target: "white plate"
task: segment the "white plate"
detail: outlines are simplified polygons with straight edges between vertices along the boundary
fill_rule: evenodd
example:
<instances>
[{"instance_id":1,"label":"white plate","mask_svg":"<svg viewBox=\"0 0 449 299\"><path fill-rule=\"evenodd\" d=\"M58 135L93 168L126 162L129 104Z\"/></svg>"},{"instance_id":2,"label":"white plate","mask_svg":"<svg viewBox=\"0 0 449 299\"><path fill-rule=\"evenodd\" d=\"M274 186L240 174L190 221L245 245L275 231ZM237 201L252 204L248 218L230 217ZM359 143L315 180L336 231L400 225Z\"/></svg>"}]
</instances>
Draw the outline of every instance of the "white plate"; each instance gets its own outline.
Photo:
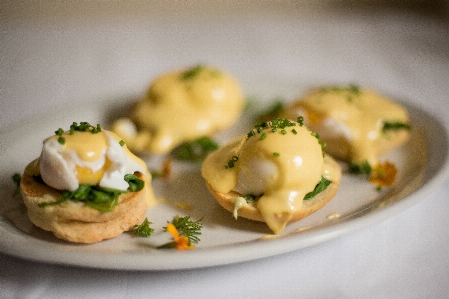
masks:
<instances>
[{"instance_id":1,"label":"white plate","mask_svg":"<svg viewBox=\"0 0 449 299\"><path fill-rule=\"evenodd\" d=\"M275 237L270 235L270 231L265 224L242 219L234 220L231 214L220 207L208 192L200 175L200 165L185 163L175 163L173 176L168 181L154 180L155 195L166 200L146 213L156 233L149 238L138 238L127 232L114 239L90 245L71 244L57 239L51 234L33 226L27 218L25 208L19 196L13 197L15 186L11 178L13 173L22 171L28 162L39 156L41 141L60 127L67 128L74 121L88 121L92 123L107 123L130 99L122 101L108 100L83 102L73 107L59 107L2 133L0 137L0 164L2 168L0 176L0 251L17 257L51 263L100 268L130 270L162 270L195 268L213 266L252 260L292 251L324 241L388 218L406 209L421 200L442 181L449 169L448 156L448 134L442 123L423 109L405 101L401 101L410 112L413 128L409 143L385 157L395 163L399 170L399 178L393 187L377 192L374 187L360 177L344 174L338 193L330 203L314 214L298 222L288 225L283 233ZM201 240L195 250L183 251L154 249L159 245L170 240L168 234L163 232L162 227L177 214L181 216L190 215L193 221L204 216ZM305 86L260 81L244 84L249 95L256 95L261 107L266 106L275 95L291 99L303 92ZM249 113L241 122L228 131L218 136L221 142L237 134L245 133L251 129ZM160 168L157 159L147 159L150 168ZM341 216L335 219L327 219L332 212L338 212ZM193 208L186 211L185 206Z\"/></svg>"}]
</instances>

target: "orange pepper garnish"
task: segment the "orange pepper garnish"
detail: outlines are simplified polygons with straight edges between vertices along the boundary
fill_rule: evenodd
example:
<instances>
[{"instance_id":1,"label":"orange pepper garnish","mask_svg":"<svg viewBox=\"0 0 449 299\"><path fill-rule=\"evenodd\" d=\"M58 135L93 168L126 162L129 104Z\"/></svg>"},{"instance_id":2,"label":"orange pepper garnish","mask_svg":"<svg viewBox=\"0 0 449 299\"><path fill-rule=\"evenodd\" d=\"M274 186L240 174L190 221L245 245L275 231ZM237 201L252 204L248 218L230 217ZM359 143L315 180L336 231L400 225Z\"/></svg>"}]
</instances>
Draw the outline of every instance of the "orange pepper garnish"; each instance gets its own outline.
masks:
<instances>
[{"instance_id":1,"label":"orange pepper garnish","mask_svg":"<svg viewBox=\"0 0 449 299\"><path fill-rule=\"evenodd\" d=\"M380 187L383 187L392 185L396 179L397 169L395 165L387 161L382 164L380 163L375 166L371 171L369 178L369 179L371 183Z\"/></svg>"},{"instance_id":2,"label":"orange pepper garnish","mask_svg":"<svg viewBox=\"0 0 449 299\"><path fill-rule=\"evenodd\" d=\"M168 223L167 227L166 228L167 232L169 232L172 236L176 245L176 249L181 250L190 249L194 249L195 247L194 245L190 244L190 242L188 238L184 236L180 236L176 228L172 223Z\"/></svg>"}]
</instances>

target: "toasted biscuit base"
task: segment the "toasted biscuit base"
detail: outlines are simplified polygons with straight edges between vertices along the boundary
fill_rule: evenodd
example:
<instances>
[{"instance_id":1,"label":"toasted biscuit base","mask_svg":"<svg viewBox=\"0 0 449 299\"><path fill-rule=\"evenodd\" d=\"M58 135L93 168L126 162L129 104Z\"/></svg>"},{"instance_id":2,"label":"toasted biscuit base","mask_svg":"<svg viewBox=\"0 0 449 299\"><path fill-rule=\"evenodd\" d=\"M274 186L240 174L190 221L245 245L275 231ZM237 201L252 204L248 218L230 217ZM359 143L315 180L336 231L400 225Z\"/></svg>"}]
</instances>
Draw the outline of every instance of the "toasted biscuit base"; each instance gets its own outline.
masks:
<instances>
[{"instance_id":1,"label":"toasted biscuit base","mask_svg":"<svg viewBox=\"0 0 449 299\"><path fill-rule=\"evenodd\" d=\"M101 212L88 206L83 203L70 200L54 206L38 207L38 203L57 201L63 196L61 192L49 186L34 179L30 169L34 161L27 166L21 180L20 187L24 203L27 206L28 216L33 224L45 230L50 231L57 237L70 242L85 243L92 243L115 237L121 234L125 231L131 230L135 224L141 223L146 213L145 188L138 192L130 192L120 195L118 203L112 212ZM135 173L139 178L143 180L143 175L139 173Z\"/></svg>"},{"instance_id":2,"label":"toasted biscuit base","mask_svg":"<svg viewBox=\"0 0 449 299\"><path fill-rule=\"evenodd\" d=\"M311 199L303 201L301 209L295 211L288 222L291 223L302 219L317 211L326 205L335 195L338 189L339 181L337 182L331 182L325 190L321 192ZM235 198L243 195L233 191L226 193L222 193L215 191L206 181L206 186L221 206L232 213L234 210L235 202ZM261 214L257 208L257 200L255 200L242 206L238 210L238 216L256 221L265 222ZM340 168L337 162L328 155L328 163L331 163L333 167Z\"/></svg>"}]
</instances>

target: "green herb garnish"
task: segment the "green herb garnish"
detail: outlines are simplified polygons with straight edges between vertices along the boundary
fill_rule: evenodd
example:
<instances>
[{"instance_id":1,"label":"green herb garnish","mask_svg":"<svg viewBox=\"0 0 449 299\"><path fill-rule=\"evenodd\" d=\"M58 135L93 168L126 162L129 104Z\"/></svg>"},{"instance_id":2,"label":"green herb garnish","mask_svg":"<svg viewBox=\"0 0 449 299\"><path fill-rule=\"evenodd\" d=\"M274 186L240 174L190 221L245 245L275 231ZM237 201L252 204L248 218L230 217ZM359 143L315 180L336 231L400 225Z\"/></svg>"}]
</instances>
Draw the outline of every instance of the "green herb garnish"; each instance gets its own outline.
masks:
<instances>
[{"instance_id":1,"label":"green herb garnish","mask_svg":"<svg viewBox=\"0 0 449 299\"><path fill-rule=\"evenodd\" d=\"M367 175L371 173L372 168L368 161L365 161L360 163L350 162L349 165L349 172L355 174L367 174Z\"/></svg>"},{"instance_id":2,"label":"green herb garnish","mask_svg":"<svg viewBox=\"0 0 449 299\"><path fill-rule=\"evenodd\" d=\"M347 87L332 86L320 88L322 89L319 90L324 93L331 92L340 93L347 92L347 102L349 103L353 103L354 99L354 97L356 97L360 96L361 92L361 88L357 85L353 84L351 84Z\"/></svg>"},{"instance_id":3,"label":"green herb garnish","mask_svg":"<svg viewBox=\"0 0 449 299\"><path fill-rule=\"evenodd\" d=\"M95 126L90 125L88 122L80 122L79 126L78 123L74 121L70 127L69 134L73 135L75 131L90 132L94 134L103 131L99 123ZM65 137L63 137L64 130L60 127L59 129L55 131L55 136L59 136L58 141L61 144L65 144Z\"/></svg>"},{"instance_id":4,"label":"green herb garnish","mask_svg":"<svg viewBox=\"0 0 449 299\"><path fill-rule=\"evenodd\" d=\"M410 125L405 123L399 122L384 122L382 129L382 132L385 133L388 131L393 130L400 130L402 129L409 130L411 129Z\"/></svg>"},{"instance_id":5,"label":"green herb garnish","mask_svg":"<svg viewBox=\"0 0 449 299\"><path fill-rule=\"evenodd\" d=\"M190 142L185 143L176 148L171 154L174 159L186 161L190 161L195 162L203 160L209 153L217 149L218 149L219 145L213 140L208 137L201 137L197 139Z\"/></svg>"},{"instance_id":6,"label":"green herb garnish","mask_svg":"<svg viewBox=\"0 0 449 299\"><path fill-rule=\"evenodd\" d=\"M273 105L267 108L268 109L259 114L256 118L259 121L264 121L279 117L281 112L283 111L285 105L283 99L275 99L275 101Z\"/></svg>"},{"instance_id":7,"label":"green herb garnish","mask_svg":"<svg viewBox=\"0 0 449 299\"><path fill-rule=\"evenodd\" d=\"M173 224L178 231L179 235L187 237L189 241L189 243L192 243L197 244L200 240L198 236L201 235L202 223L203 217L196 221L194 221L190 220L190 216L181 217L177 216L176 216L171 223Z\"/></svg>"},{"instance_id":8,"label":"green herb garnish","mask_svg":"<svg viewBox=\"0 0 449 299\"><path fill-rule=\"evenodd\" d=\"M119 143L121 147L122 145L122 147L126 144L124 140L120 140Z\"/></svg>"},{"instance_id":9,"label":"green herb garnish","mask_svg":"<svg viewBox=\"0 0 449 299\"><path fill-rule=\"evenodd\" d=\"M255 196L253 195L246 195L243 197L247 203L249 203L255 200Z\"/></svg>"},{"instance_id":10,"label":"green herb garnish","mask_svg":"<svg viewBox=\"0 0 449 299\"><path fill-rule=\"evenodd\" d=\"M277 152L273 152L273 154L274 156L279 157L280 155L281 154Z\"/></svg>"},{"instance_id":11,"label":"green herb garnish","mask_svg":"<svg viewBox=\"0 0 449 299\"><path fill-rule=\"evenodd\" d=\"M185 71L181 74L181 79L183 80L187 80L195 78L205 67L202 65L197 65Z\"/></svg>"},{"instance_id":12,"label":"green herb garnish","mask_svg":"<svg viewBox=\"0 0 449 299\"><path fill-rule=\"evenodd\" d=\"M261 141L267 138L267 134L264 130L271 127L271 133L276 133L279 129L281 134L285 135L289 132L285 129L289 127L294 127L298 124L287 119L275 118L270 121L264 121L259 123L255 125L254 129L247 133L246 138L248 139L258 134L260 134L259 138ZM233 156L224 167L227 169L235 167L235 163L238 159L238 156ZM327 145L319 139L319 135L317 133L311 132L312 136L317 137L318 141L322 148L323 148ZM299 126L303 126L304 117L298 116L298 122ZM297 135L297 132L294 128L290 131L295 135ZM324 152L323 155L324 158Z\"/></svg>"},{"instance_id":13,"label":"green herb garnish","mask_svg":"<svg viewBox=\"0 0 449 299\"><path fill-rule=\"evenodd\" d=\"M66 190L62 191L62 196L59 200L52 202L45 202L38 204L39 207L43 207L57 205L69 200L84 202L87 205L101 212L109 212L113 210L118 203L118 199L121 194L128 192L110 188L106 188L98 186L93 186L85 184L81 184L75 191L68 191ZM134 174L125 175L125 180L128 182L130 191L134 192L139 191L144 187L144 181L139 179Z\"/></svg>"},{"instance_id":14,"label":"green herb garnish","mask_svg":"<svg viewBox=\"0 0 449 299\"><path fill-rule=\"evenodd\" d=\"M149 226L152 224L152 223L148 221L148 218L144 218L146 219L139 225L134 225L133 230L136 235L140 237L150 237L151 235L154 231L154 229Z\"/></svg>"},{"instance_id":15,"label":"green herb garnish","mask_svg":"<svg viewBox=\"0 0 449 299\"><path fill-rule=\"evenodd\" d=\"M124 176L124 180L129 184L129 187L130 191L135 192L141 191L144 187L144 181L138 178L136 175L132 174L127 174Z\"/></svg>"},{"instance_id":16,"label":"green herb garnish","mask_svg":"<svg viewBox=\"0 0 449 299\"><path fill-rule=\"evenodd\" d=\"M71 126L70 127L70 134L73 134L74 131L89 132L93 133L94 134L98 133L102 131L100 124L98 124L95 126L92 125L87 122L80 122L79 126L77 122L73 122Z\"/></svg>"},{"instance_id":17,"label":"green herb garnish","mask_svg":"<svg viewBox=\"0 0 449 299\"><path fill-rule=\"evenodd\" d=\"M331 182L322 176L320 181L316 186L313 191L306 194L304 198L304 200L308 200L314 197L318 194L326 189Z\"/></svg>"},{"instance_id":18,"label":"green herb garnish","mask_svg":"<svg viewBox=\"0 0 449 299\"><path fill-rule=\"evenodd\" d=\"M233 156L227 163L224 167L226 168L224 169L233 168L235 166L235 162L239 161L238 160L238 156Z\"/></svg>"},{"instance_id":19,"label":"green herb garnish","mask_svg":"<svg viewBox=\"0 0 449 299\"><path fill-rule=\"evenodd\" d=\"M70 200L83 202L87 205L101 212L109 212L114 209L118 202L118 198L122 192L118 190L83 184L78 187L78 189L72 192L66 190L62 192L62 196L59 200L52 202L46 202L38 204L38 206L43 208L49 206L58 205L66 201Z\"/></svg>"},{"instance_id":20,"label":"green herb garnish","mask_svg":"<svg viewBox=\"0 0 449 299\"><path fill-rule=\"evenodd\" d=\"M62 135L64 132L62 128L59 128L59 129L55 131L55 135L59 136L63 136Z\"/></svg>"},{"instance_id":21,"label":"green herb garnish","mask_svg":"<svg viewBox=\"0 0 449 299\"><path fill-rule=\"evenodd\" d=\"M15 196L19 194L20 190L20 183L22 178L20 173L15 173L14 175L13 173L12 179L16 185L16 188L13 194L13 196Z\"/></svg>"}]
</instances>

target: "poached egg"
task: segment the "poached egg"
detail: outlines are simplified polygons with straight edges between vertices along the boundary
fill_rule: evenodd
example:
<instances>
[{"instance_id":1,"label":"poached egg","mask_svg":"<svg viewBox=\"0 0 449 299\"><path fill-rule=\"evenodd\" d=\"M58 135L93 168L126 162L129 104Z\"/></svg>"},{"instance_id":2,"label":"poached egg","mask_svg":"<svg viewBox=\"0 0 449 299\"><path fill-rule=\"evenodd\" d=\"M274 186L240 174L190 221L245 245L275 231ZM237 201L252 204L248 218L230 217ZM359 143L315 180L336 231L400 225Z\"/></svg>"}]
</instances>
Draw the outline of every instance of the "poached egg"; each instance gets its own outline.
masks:
<instances>
[{"instance_id":1,"label":"poached egg","mask_svg":"<svg viewBox=\"0 0 449 299\"><path fill-rule=\"evenodd\" d=\"M130 152L126 146L116 134L102 129L100 132L94 133L87 131L62 132L62 134L49 137L44 140L41 154L39 160L39 171L43 181L48 185L56 189L61 190L75 191L81 184L96 185L103 187L126 191L129 186L124 179L124 175L139 172L145 175L149 174L146 166L144 162Z\"/></svg>"},{"instance_id":2,"label":"poached egg","mask_svg":"<svg viewBox=\"0 0 449 299\"><path fill-rule=\"evenodd\" d=\"M292 123L296 126L289 126L275 131L269 126L245 136L238 138L209 155L203 163L202 174L212 189L221 193L237 192L243 196L249 195L257 197L257 209L261 214L264 220L275 233L282 230L292 217L295 211L301 209L305 195L313 191L323 176L330 181L339 182L341 174L339 169L334 169L327 163L322 151L321 145L317 137L307 127Z\"/></svg>"}]
</instances>

